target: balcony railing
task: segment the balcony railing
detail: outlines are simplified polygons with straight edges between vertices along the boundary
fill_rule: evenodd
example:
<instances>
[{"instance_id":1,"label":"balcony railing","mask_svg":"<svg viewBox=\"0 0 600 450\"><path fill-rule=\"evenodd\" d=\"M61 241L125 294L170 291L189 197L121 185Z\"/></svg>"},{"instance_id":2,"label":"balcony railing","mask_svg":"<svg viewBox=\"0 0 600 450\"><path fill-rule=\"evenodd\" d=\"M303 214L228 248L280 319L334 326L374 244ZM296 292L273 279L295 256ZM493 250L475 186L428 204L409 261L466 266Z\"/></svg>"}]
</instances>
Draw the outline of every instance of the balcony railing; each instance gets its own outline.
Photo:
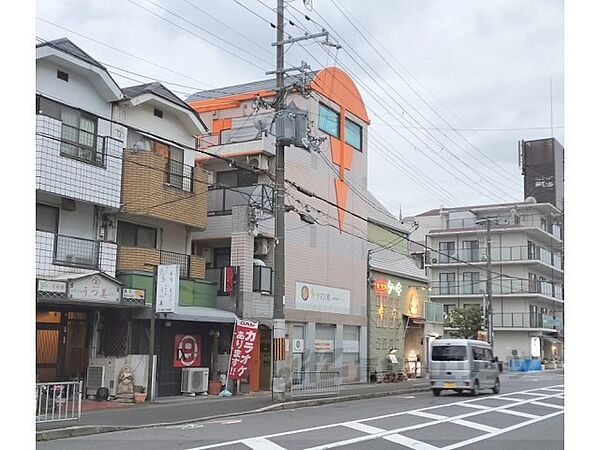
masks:
<instances>
[{"instance_id":1,"label":"balcony railing","mask_svg":"<svg viewBox=\"0 0 600 450\"><path fill-rule=\"evenodd\" d=\"M218 188L209 190L208 195L208 209L207 214L210 216L231 214L233 206L251 205L260 209L268 211L272 211L273 205L273 188L268 185L254 185L252 186L240 187Z\"/></svg>"},{"instance_id":2,"label":"balcony railing","mask_svg":"<svg viewBox=\"0 0 600 450\"><path fill-rule=\"evenodd\" d=\"M55 234L53 264L64 265L94 269L98 269L99 255L99 242L95 240L84 239L75 237Z\"/></svg>"},{"instance_id":3,"label":"balcony railing","mask_svg":"<svg viewBox=\"0 0 600 450\"><path fill-rule=\"evenodd\" d=\"M255 265L253 268L253 291L257 292L268 293L270 294L272 291L272 280L273 268L264 266L259 266Z\"/></svg>"},{"instance_id":4,"label":"balcony railing","mask_svg":"<svg viewBox=\"0 0 600 450\"><path fill-rule=\"evenodd\" d=\"M180 274L180 278L184 279L193 278L204 279L205 275L204 260L197 256L150 248L134 247L119 245L117 253L117 271L136 271L151 272L153 265L160 264L171 265L175 264L179 265Z\"/></svg>"},{"instance_id":5,"label":"balcony railing","mask_svg":"<svg viewBox=\"0 0 600 450\"><path fill-rule=\"evenodd\" d=\"M559 254L555 254L544 248L538 247L531 249L526 246L511 246L507 247L491 247L491 258L492 262L499 262L537 260L553 266L562 271L562 262ZM447 264L469 262L480 262L484 263L486 260L486 249L473 248L471 249L462 249L446 251L434 252L430 258L431 264Z\"/></svg>"},{"instance_id":6,"label":"balcony railing","mask_svg":"<svg viewBox=\"0 0 600 450\"><path fill-rule=\"evenodd\" d=\"M226 296L231 295L223 291L225 271L224 268L207 268L205 277L207 281L211 281L217 283L217 296Z\"/></svg>"},{"instance_id":7,"label":"balcony railing","mask_svg":"<svg viewBox=\"0 0 600 450\"><path fill-rule=\"evenodd\" d=\"M563 318L560 316L538 313L493 313L493 326L499 328L539 328L560 330L563 326Z\"/></svg>"},{"instance_id":8,"label":"balcony railing","mask_svg":"<svg viewBox=\"0 0 600 450\"><path fill-rule=\"evenodd\" d=\"M492 280L492 294L500 295L513 294L531 294L535 293L558 299L563 301L563 287L559 284L546 281L534 280L525 280L505 278L496 278ZM475 295L484 293L486 290L486 280L480 280L478 281L452 281L432 282L431 285L432 290L430 295Z\"/></svg>"},{"instance_id":9,"label":"balcony railing","mask_svg":"<svg viewBox=\"0 0 600 450\"><path fill-rule=\"evenodd\" d=\"M179 265L180 278L190 278L190 255L182 254L168 251L160 250L160 264L167 265L171 265L175 264Z\"/></svg>"},{"instance_id":10,"label":"balcony railing","mask_svg":"<svg viewBox=\"0 0 600 450\"><path fill-rule=\"evenodd\" d=\"M425 318L427 322L438 323L444 323L444 312L443 305L431 302L425 302Z\"/></svg>"}]
</instances>

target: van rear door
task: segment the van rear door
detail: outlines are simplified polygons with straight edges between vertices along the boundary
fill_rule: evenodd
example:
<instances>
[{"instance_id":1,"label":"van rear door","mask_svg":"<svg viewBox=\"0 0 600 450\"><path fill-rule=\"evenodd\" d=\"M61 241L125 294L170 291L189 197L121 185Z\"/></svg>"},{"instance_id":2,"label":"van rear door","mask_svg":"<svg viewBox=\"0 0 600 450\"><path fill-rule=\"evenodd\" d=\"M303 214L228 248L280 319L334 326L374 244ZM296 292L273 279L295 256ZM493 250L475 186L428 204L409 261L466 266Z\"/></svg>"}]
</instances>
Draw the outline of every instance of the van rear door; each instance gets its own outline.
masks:
<instances>
[{"instance_id":1,"label":"van rear door","mask_svg":"<svg viewBox=\"0 0 600 450\"><path fill-rule=\"evenodd\" d=\"M443 380L445 383L444 388L453 388L452 383L459 381L465 381L469 379L470 369L468 350L467 346L463 344L457 344L450 343L446 344L434 344L432 348L431 363L431 371L430 376L432 380Z\"/></svg>"}]
</instances>

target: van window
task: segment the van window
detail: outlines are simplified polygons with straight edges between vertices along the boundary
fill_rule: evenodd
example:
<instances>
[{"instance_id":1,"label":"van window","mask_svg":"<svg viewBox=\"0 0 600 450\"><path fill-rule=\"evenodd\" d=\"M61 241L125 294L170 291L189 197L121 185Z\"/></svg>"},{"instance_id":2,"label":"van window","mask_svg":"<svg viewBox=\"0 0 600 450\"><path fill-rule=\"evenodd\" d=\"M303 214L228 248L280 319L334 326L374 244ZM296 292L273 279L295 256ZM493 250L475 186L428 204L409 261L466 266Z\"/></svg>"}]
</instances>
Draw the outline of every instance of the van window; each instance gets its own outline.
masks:
<instances>
[{"instance_id":1,"label":"van window","mask_svg":"<svg viewBox=\"0 0 600 450\"><path fill-rule=\"evenodd\" d=\"M473 347L472 349L473 355L473 359L476 360L480 361L484 361L486 360L485 353L485 349L478 347Z\"/></svg>"},{"instance_id":2,"label":"van window","mask_svg":"<svg viewBox=\"0 0 600 450\"><path fill-rule=\"evenodd\" d=\"M467 358L467 352L465 346L453 345L447 346L434 346L432 350L432 361L465 361Z\"/></svg>"},{"instance_id":3,"label":"van window","mask_svg":"<svg viewBox=\"0 0 600 450\"><path fill-rule=\"evenodd\" d=\"M484 349L485 355L484 353L485 359L485 360L489 361L493 361L494 360L492 352L490 349Z\"/></svg>"}]
</instances>

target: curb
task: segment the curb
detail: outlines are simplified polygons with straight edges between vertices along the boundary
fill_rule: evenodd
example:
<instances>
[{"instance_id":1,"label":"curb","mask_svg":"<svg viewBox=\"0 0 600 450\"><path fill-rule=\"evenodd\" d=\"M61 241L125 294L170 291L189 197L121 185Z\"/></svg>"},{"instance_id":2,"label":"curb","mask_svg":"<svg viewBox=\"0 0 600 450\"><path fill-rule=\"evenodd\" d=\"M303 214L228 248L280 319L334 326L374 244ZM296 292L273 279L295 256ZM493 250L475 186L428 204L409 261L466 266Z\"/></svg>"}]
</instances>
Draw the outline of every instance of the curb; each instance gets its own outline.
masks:
<instances>
[{"instance_id":1,"label":"curb","mask_svg":"<svg viewBox=\"0 0 600 450\"><path fill-rule=\"evenodd\" d=\"M84 436L120 431L168 426L173 426L237 416L306 407L366 399L394 396L420 392L425 392L430 390L429 386L424 386L391 391L349 395L337 397L330 397L292 401L271 405L253 410L235 412L178 421L139 425L122 426L110 425L87 425L47 430L36 431L36 441L45 441Z\"/></svg>"}]
</instances>

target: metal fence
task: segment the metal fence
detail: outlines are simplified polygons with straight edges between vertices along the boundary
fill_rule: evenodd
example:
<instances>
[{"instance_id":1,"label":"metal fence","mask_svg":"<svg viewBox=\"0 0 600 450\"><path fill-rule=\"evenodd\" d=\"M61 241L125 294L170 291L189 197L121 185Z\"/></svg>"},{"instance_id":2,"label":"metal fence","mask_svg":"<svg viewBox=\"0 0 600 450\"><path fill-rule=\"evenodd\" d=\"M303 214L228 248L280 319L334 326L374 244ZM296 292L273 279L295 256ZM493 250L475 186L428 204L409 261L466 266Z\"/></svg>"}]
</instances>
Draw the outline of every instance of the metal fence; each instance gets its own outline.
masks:
<instances>
[{"instance_id":1,"label":"metal fence","mask_svg":"<svg viewBox=\"0 0 600 450\"><path fill-rule=\"evenodd\" d=\"M167 176L166 183L186 192L193 192L193 182L194 168L176 160L169 159L167 163Z\"/></svg>"},{"instance_id":2,"label":"metal fence","mask_svg":"<svg viewBox=\"0 0 600 450\"><path fill-rule=\"evenodd\" d=\"M83 381L77 381L75 382L66 382L36 383L36 423L72 420L79 420L81 416L82 386Z\"/></svg>"},{"instance_id":3,"label":"metal fence","mask_svg":"<svg viewBox=\"0 0 600 450\"><path fill-rule=\"evenodd\" d=\"M94 240L79 238L71 236L67 236L56 234L54 246L54 264L67 265L94 269L98 268L99 250L99 242Z\"/></svg>"},{"instance_id":4,"label":"metal fence","mask_svg":"<svg viewBox=\"0 0 600 450\"><path fill-rule=\"evenodd\" d=\"M340 383L341 379L339 371L294 371L292 375L291 398L303 397L336 396L340 394Z\"/></svg>"},{"instance_id":5,"label":"metal fence","mask_svg":"<svg viewBox=\"0 0 600 450\"><path fill-rule=\"evenodd\" d=\"M189 278L189 266L190 256L185 254L161 250L160 253L160 264L173 265L179 265L180 278Z\"/></svg>"}]
</instances>

